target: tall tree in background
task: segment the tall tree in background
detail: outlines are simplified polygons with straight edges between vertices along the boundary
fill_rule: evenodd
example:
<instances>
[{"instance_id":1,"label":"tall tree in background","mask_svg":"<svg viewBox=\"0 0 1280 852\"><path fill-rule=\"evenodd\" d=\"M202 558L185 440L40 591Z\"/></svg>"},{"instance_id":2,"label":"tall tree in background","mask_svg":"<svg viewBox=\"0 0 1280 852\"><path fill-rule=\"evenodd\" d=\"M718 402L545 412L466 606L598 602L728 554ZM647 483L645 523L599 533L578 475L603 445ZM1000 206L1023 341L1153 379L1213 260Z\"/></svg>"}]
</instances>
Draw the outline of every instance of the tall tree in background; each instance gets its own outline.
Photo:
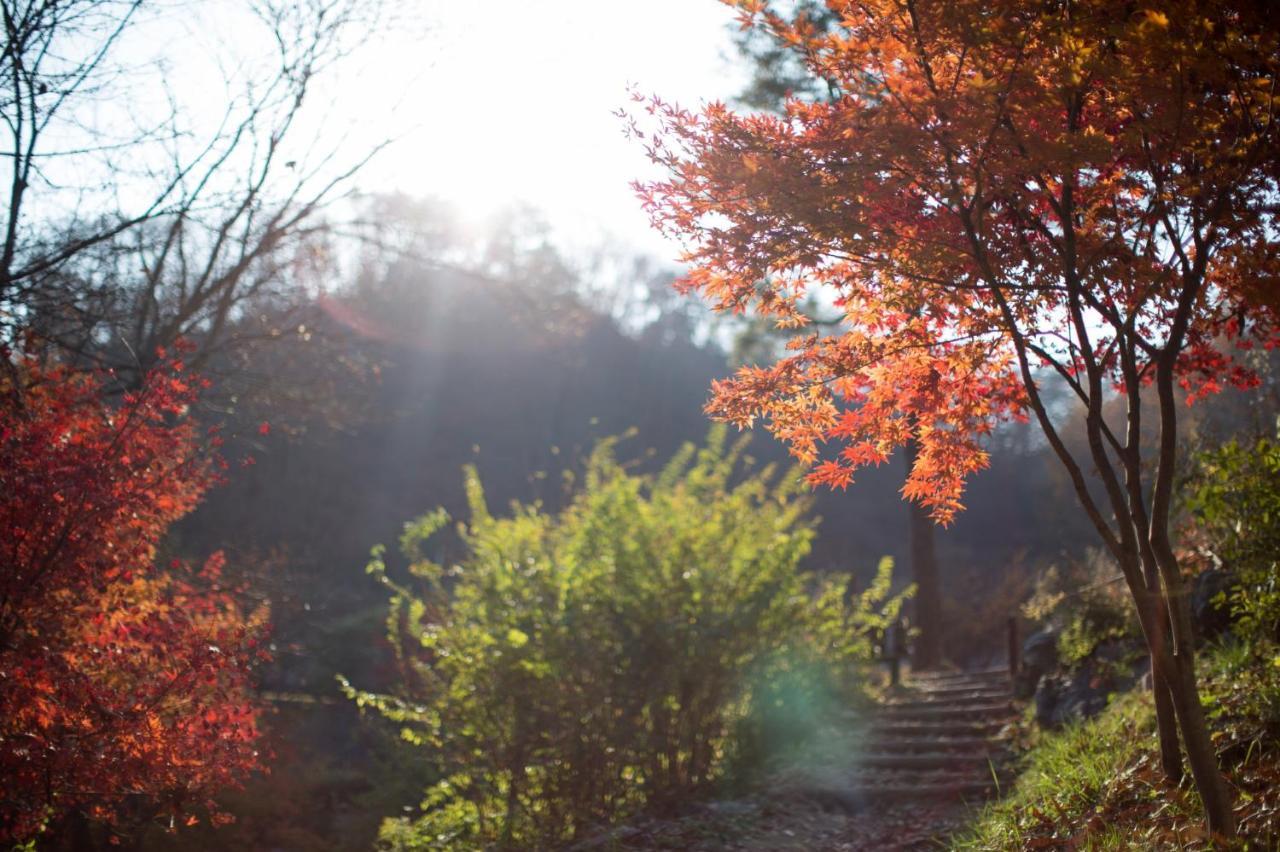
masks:
<instances>
[{"instance_id":1,"label":"tall tree in background","mask_svg":"<svg viewBox=\"0 0 1280 852\"><path fill-rule=\"evenodd\" d=\"M744 23L759 22L800 53L814 76L834 83L838 98L789 102L785 115L738 115L718 104L696 114L653 100L647 105L662 127L654 137L634 128L670 177L641 187L656 227L690 241L688 283L729 311L752 305L785 327L807 323L797 305L814 286L831 288L848 326L842 335L801 335L776 365L748 368L715 387L715 415L745 426L760 418L812 467L812 481L844 488L856 470L914 439L919 449L904 492L946 523L959 509L965 478L988 463L980 443L998 419L1031 412L1073 483L1079 501L1126 578L1149 646L1163 765L1170 778L1181 777L1180 740L1213 832L1235 834L1231 797L1218 767L1198 693L1186 584L1169 538L1181 386L1193 400L1228 382L1247 387L1257 378L1230 356L1230 345L1273 339L1275 315L1258 293L1274 288L1280 266L1276 243L1280 164L1277 122L1280 37L1263 4L1182 2L1141 10L1100 0L1053 3L893 0L828 3L840 20L831 32L766 11L761 0L741 0ZM1088 447L1073 454L1041 392L1045 372L1066 383L1084 417ZM1107 423L1102 406L1115 393L1128 405L1123 429ZM1155 438L1142 429L1143 415L1155 415Z\"/></svg>"},{"instance_id":2,"label":"tall tree in background","mask_svg":"<svg viewBox=\"0 0 1280 852\"><path fill-rule=\"evenodd\" d=\"M789 100L821 101L839 97L841 91L835 80L815 75L807 64L800 43L781 39L764 27L738 27L734 35L735 46L750 63L751 80L739 99L743 105L784 114ZM936 546L936 525L926 509L917 502L907 500L910 580L916 585L916 593L908 605L912 613L916 634L911 647L912 665L919 670L933 669L942 663L945 627L942 609L942 595ZM814 32L831 33L839 21L838 12L818 0L799 0L788 5L792 15L803 15ZM919 448L912 439L903 446L906 473L911 473ZM810 318L807 327L825 326L839 328L840 316L827 321L816 319L823 311L807 310ZM748 334L758 337L764 329L753 323L747 327ZM786 336L801 333L803 329L791 328Z\"/></svg>"}]
</instances>

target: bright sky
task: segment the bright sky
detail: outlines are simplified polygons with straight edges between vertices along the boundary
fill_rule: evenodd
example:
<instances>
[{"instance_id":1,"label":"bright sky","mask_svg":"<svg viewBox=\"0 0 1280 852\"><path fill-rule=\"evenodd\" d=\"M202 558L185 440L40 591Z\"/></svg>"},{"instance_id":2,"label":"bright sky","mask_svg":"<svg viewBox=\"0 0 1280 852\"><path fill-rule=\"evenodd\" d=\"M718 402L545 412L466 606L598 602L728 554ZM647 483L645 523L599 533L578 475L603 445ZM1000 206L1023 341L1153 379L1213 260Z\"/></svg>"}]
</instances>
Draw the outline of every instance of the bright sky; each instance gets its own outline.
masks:
<instances>
[{"instance_id":1,"label":"bright sky","mask_svg":"<svg viewBox=\"0 0 1280 852\"><path fill-rule=\"evenodd\" d=\"M647 0L641 4L616 0L435 0L415 5L417 19L361 57L361 69L344 86L366 132L406 134L373 164L361 182L368 187L444 197L477 217L512 201L525 201L544 211L566 245L589 245L607 234L633 246L672 255L674 250L652 232L628 183L649 170L640 145L623 137L623 122L613 113L628 104L628 85L692 107L705 100L730 98L740 88L744 73L734 66L729 30L734 12L715 0Z\"/></svg>"},{"instance_id":2,"label":"bright sky","mask_svg":"<svg viewBox=\"0 0 1280 852\"><path fill-rule=\"evenodd\" d=\"M638 142L625 138L619 108L630 108L629 87L693 108L706 101L728 99L741 90L745 76L731 42L734 11L717 0L384 0L394 23L372 32L310 88L303 114L286 139L285 158L297 163L297 175L337 147L331 170L338 171L390 136L397 139L356 177L357 188L445 199L474 221L511 204L525 203L543 212L563 249L595 248L606 240L671 259L678 251L650 229L629 181L655 174ZM269 30L249 14L244 0L202 0L198 3L156 1L116 48L116 60L124 69L109 99L90 100L48 143L54 150L79 148L81 126L95 126L108 142L168 127L163 120L176 103L188 160L221 130L229 108L239 121L247 88L273 78L278 60ZM123 157L112 153L52 161L70 172L51 176L68 187L56 200L71 209L93 194L122 193L125 208L150 204L155 186L151 168L168 168L167 150L157 147ZM234 160L223 171L234 181L245 173ZM131 172L142 178L136 186L117 178Z\"/></svg>"}]
</instances>

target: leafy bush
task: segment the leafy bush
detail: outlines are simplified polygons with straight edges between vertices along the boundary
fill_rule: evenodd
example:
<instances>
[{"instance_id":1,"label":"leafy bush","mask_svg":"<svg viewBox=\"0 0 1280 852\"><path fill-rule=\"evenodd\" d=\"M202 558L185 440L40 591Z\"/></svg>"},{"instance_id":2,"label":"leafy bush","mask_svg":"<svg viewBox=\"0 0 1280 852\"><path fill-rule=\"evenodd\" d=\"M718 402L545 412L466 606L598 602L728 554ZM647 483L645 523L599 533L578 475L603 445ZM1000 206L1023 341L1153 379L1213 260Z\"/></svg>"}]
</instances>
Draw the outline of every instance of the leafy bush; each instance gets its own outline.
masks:
<instances>
[{"instance_id":1,"label":"leafy bush","mask_svg":"<svg viewBox=\"0 0 1280 852\"><path fill-rule=\"evenodd\" d=\"M1065 567L1051 566L1038 579L1032 597L1023 605L1023 613L1028 619L1057 627L1059 658L1066 667L1073 668L1088 658L1104 642L1115 639L1137 639L1140 635L1140 626L1117 566L1101 551L1091 550L1083 561L1068 563Z\"/></svg>"},{"instance_id":2,"label":"leafy bush","mask_svg":"<svg viewBox=\"0 0 1280 852\"><path fill-rule=\"evenodd\" d=\"M1186 502L1197 523L1189 537L1218 558L1235 575L1238 582L1228 595L1238 634L1252 643L1280 641L1280 572L1276 569L1280 552L1280 442L1263 438L1247 446L1234 441L1198 456L1193 488Z\"/></svg>"},{"instance_id":3,"label":"leafy bush","mask_svg":"<svg viewBox=\"0 0 1280 852\"><path fill-rule=\"evenodd\" d=\"M474 469L466 472L471 521L460 529L470 556L450 570L423 557L422 543L449 521L440 511L408 524L401 543L416 581L403 585L391 579L379 549L368 569L393 591L387 627L404 669L403 686L395 696L368 694L343 685L353 700L401 724L405 738L426 747L444 779L426 791L419 819L388 820L380 837L383 848L545 848L646 807L662 807L705 788L722 776L735 739L755 727L760 741L774 718L752 717L752 708L778 708L829 688L850 689L871 651L868 633L894 615L902 598L889 599L888 576L855 603L847 603L843 583L816 584L797 568L814 534L796 476L744 470L741 443L727 450L721 429L701 451L688 445L656 478L632 476L614 459L609 441L596 448L582 488L563 512L550 516L537 505L513 505L509 518L491 516Z\"/></svg>"}]
</instances>

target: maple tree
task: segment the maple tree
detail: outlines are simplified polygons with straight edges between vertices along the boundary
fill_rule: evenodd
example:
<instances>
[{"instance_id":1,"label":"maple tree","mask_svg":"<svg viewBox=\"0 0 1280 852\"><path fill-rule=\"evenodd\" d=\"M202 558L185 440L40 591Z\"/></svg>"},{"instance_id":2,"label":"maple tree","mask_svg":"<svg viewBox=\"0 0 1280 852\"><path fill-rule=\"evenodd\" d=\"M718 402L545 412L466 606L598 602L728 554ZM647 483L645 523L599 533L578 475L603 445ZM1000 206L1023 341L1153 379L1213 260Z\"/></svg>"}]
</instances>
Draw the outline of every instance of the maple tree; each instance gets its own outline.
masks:
<instances>
[{"instance_id":1,"label":"maple tree","mask_svg":"<svg viewBox=\"0 0 1280 852\"><path fill-rule=\"evenodd\" d=\"M796 96L817 100L838 96L838 90L812 75L794 45L776 39L764 28L738 28L734 36L735 46L748 63L752 78L739 97L741 103L756 109L784 112L787 101ZM910 604L912 635L910 654L913 668L921 671L936 668L942 661L946 624L942 613L943 599L936 545L937 527L926 507L917 502L904 501L908 512L908 567L917 591ZM836 24L836 14L820 0L797 0L789 7L793 14L803 12L812 26L825 31ZM810 322L803 327L789 330L785 334L805 333L809 328L840 323L840 317L827 318L820 315L827 312L814 304ZM906 472L914 467L915 445L909 441L901 448ZM768 323L754 317L749 326L753 335L768 334Z\"/></svg>"},{"instance_id":2,"label":"maple tree","mask_svg":"<svg viewBox=\"0 0 1280 852\"><path fill-rule=\"evenodd\" d=\"M1260 341L1274 345L1280 152L1276 120L1280 38L1262 3L1163 2L1144 8L1098 0L829 1L836 23L818 28L804 14L785 16L764 0L738 0L743 24L761 26L798 55L832 96L790 99L783 114L739 114L716 102L697 112L638 95L657 128L635 119L631 128L667 176L638 186L656 228L686 241L687 287L705 294L722 311L756 310L786 328L806 325L801 300L818 291L844 314L839 333L801 333L777 363L746 368L715 386L710 413L745 427L760 419L811 467L812 482L846 488L858 467L881 462L912 440L918 450L903 491L945 524L960 510L965 479L988 464L981 441L1001 418L1033 416L1071 479L1080 503L1125 576L1149 646L1164 771L1181 777L1180 740L1213 831L1234 834L1232 804L1212 749L1197 688L1185 582L1169 532L1180 406L1230 383L1247 389L1258 380L1233 354ZM1076 454L1059 432L1064 412L1046 404L1045 382L1063 382L1084 416L1087 448ZM1106 419L1103 405L1118 394L1127 405L1123 424Z\"/></svg>"},{"instance_id":3,"label":"maple tree","mask_svg":"<svg viewBox=\"0 0 1280 852\"><path fill-rule=\"evenodd\" d=\"M243 611L237 589L222 577L223 555L215 554L198 567L158 560L160 540L170 525L191 510L225 467L189 413L205 383L185 372L181 360L169 356L116 406L105 402L105 377L6 353L17 379L0 383L0 697L0 843L20 843L82 817L123 830L142 819L194 822L193 808L208 807L214 820L226 819L211 803L212 794L258 767L258 708L251 693L253 665L263 657L264 613Z\"/></svg>"}]
</instances>

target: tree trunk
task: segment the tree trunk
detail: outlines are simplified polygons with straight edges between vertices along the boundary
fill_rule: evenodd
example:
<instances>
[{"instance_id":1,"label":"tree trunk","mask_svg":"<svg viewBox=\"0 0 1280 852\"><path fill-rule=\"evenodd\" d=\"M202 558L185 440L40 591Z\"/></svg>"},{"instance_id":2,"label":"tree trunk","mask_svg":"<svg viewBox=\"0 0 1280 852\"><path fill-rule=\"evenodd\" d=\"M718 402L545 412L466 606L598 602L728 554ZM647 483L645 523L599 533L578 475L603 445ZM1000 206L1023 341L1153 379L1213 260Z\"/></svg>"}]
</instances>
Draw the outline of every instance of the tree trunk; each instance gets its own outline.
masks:
<instances>
[{"instance_id":1,"label":"tree trunk","mask_svg":"<svg viewBox=\"0 0 1280 852\"><path fill-rule=\"evenodd\" d=\"M1196 789L1203 803L1209 830L1226 838L1235 838L1236 830L1232 797L1218 764L1196 683L1192 660L1164 653L1163 662L1168 671L1168 690L1175 711Z\"/></svg>"},{"instance_id":2,"label":"tree trunk","mask_svg":"<svg viewBox=\"0 0 1280 852\"><path fill-rule=\"evenodd\" d=\"M1171 692L1166 677L1156 668L1153 654L1151 668L1153 698L1154 702L1161 767L1167 781L1176 785L1181 783L1184 777L1184 770L1178 734L1176 713Z\"/></svg>"},{"instance_id":3,"label":"tree trunk","mask_svg":"<svg viewBox=\"0 0 1280 852\"><path fill-rule=\"evenodd\" d=\"M943 619L941 609L941 596L935 548L935 526L926 509L915 501L908 501L911 577L917 588L913 604L914 625L919 632L914 642L912 661L913 669L922 671L937 668L942 662L942 638ZM918 450L915 441L910 441L905 448L908 471L914 466Z\"/></svg>"},{"instance_id":4,"label":"tree trunk","mask_svg":"<svg viewBox=\"0 0 1280 852\"><path fill-rule=\"evenodd\" d=\"M1232 796L1218 763L1198 690L1188 595L1167 537L1156 534L1153 542L1156 555L1160 561L1165 603L1170 616L1172 642L1165 642L1161 655L1164 662L1167 684L1194 782L1203 803L1209 830L1231 839L1236 833Z\"/></svg>"},{"instance_id":5,"label":"tree trunk","mask_svg":"<svg viewBox=\"0 0 1280 852\"><path fill-rule=\"evenodd\" d=\"M1200 291L1198 286L1185 288L1179 299L1178 312L1168 346L1157 362L1156 381L1160 422L1158 462L1152 492L1148 542L1158 570L1162 602L1168 614L1172 653L1166 651L1160 655L1194 782L1204 806L1209 830L1227 838L1235 838L1236 832L1232 796L1219 766L1206 721L1197 685L1193 634L1188 592L1169 534L1177 443L1178 404L1174 391L1174 373L1179 344L1182 340L1195 294ZM1198 256L1197 263L1203 263L1205 258Z\"/></svg>"},{"instance_id":6,"label":"tree trunk","mask_svg":"<svg viewBox=\"0 0 1280 852\"><path fill-rule=\"evenodd\" d=\"M1167 781L1176 785L1181 783L1185 777L1176 715L1167 674L1156 666L1156 655L1166 650L1172 624L1171 618L1161 592L1161 581L1155 553L1149 539L1149 523L1144 513L1135 527L1137 534L1146 595L1151 604L1151 614L1144 629L1150 655L1153 699L1156 718L1161 767ZM1139 501L1136 506L1145 513L1144 505Z\"/></svg>"}]
</instances>

